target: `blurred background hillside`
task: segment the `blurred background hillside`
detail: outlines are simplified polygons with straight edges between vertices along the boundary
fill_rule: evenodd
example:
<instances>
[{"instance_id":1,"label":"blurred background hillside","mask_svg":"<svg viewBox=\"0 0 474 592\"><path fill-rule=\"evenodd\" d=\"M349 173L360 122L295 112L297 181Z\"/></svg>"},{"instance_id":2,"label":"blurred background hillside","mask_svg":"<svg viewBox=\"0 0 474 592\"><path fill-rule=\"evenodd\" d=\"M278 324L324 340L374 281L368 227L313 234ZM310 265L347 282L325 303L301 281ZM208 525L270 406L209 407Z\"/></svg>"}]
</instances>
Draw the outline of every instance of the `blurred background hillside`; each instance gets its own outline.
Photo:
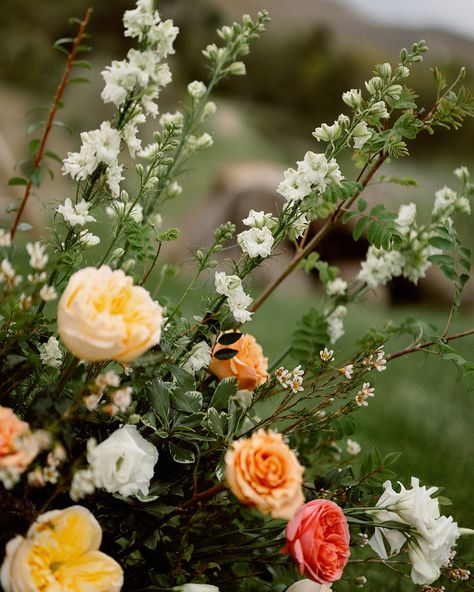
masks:
<instances>
[{"instance_id":1,"label":"blurred background hillside","mask_svg":"<svg viewBox=\"0 0 474 592\"><path fill-rule=\"evenodd\" d=\"M454 81L461 66L467 66L466 87L474 89L474 3L470 0L434 1L388 0L161 0L158 7L163 18L173 18L181 31L171 65L175 83L163 92L160 111L176 110L190 80L207 78L200 50L215 39L215 27L265 7L269 10L273 21L246 61L248 76L226 82L217 94L218 112L212 123L215 146L195 159L193 168L182 180L184 193L163 212L166 225L184 226L182 237L167 253L170 260L178 260L208 236L215 224L230 217L236 223L252 207L276 212L274 190L284 170L309 150L319 151L311 131L322 122L331 123L344 108L340 94L349 88L361 88L377 62L397 63L399 50L423 38L431 49L424 63L415 68L408 84L420 95L419 103L429 110L436 98L431 66L437 65ZM103 120L111 117L111 108L102 104L99 97L102 86L100 71L113 59L121 59L131 44L122 35L121 13L132 5L132 0L41 0L0 0L0 203L6 205L19 197L14 188L6 186L15 160L24 159L29 138L25 131L37 115L24 115L37 104L47 105L63 69L63 56L50 48L55 39L72 35L68 16L82 16L89 4L94 4L90 44L94 49L87 57L93 63L89 84L68 89L61 119L75 130L73 136L58 128L51 143L60 156L79 147L78 131L95 128ZM445 495L455 501L455 516L465 525L474 528L474 506L470 488L474 484L473 393L467 393L454 368L438 363L437 358L417 355L394 362L386 373L376 379L377 395L360 415L361 439L364 448L376 444L386 452L397 450L404 452L399 469L406 478L414 473L430 483L446 485ZM420 187L374 185L368 192L369 200L383 200L395 209L401 203L417 202L422 215L431 211L435 190L446 184L456 186L452 170L462 164L474 169L474 121L468 121L462 130L426 135L408 146L413 157L387 165L384 174L416 177ZM442 326L449 311L451 293L435 271L416 289L396 284L375 299L369 310L359 307L348 314L347 335L339 346L346 354L369 323L381 325L385 318L424 317ZM272 358L284 350L295 324L309 304L317 302L317 282L305 279L301 271L299 279L289 280L280 293L256 315L251 328ZM340 265L346 278L354 274L360 254L341 233L324 245L324 256ZM72 186L58 172L54 185L45 181L30 208L29 219L48 221L49 214L42 205L48 200L64 200ZM453 329L473 326L474 287L469 284L462 314L456 319ZM464 242L474 248L473 222L458 220ZM358 173L350 161L340 163L347 178L354 179ZM472 340L459 346L468 358L473 349ZM275 273L274 264L269 264L267 274ZM163 289L181 289L176 283ZM402 581L392 590L404 590ZM145 132L151 137L153 125Z\"/></svg>"}]
</instances>

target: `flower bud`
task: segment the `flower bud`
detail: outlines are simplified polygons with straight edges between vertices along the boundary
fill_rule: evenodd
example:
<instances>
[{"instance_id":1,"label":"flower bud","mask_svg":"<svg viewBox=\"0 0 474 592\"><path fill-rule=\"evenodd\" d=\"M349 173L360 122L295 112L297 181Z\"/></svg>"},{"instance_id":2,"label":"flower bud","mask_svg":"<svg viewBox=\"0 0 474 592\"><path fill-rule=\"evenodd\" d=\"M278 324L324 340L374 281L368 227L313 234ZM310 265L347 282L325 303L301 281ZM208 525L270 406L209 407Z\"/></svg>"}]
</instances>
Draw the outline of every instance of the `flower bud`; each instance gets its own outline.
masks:
<instances>
[{"instance_id":1,"label":"flower bud","mask_svg":"<svg viewBox=\"0 0 474 592\"><path fill-rule=\"evenodd\" d=\"M198 100L202 98L205 95L206 91L206 87L204 83L200 81L193 81L188 85L187 89L189 94L193 99Z\"/></svg>"},{"instance_id":2,"label":"flower bud","mask_svg":"<svg viewBox=\"0 0 474 592\"><path fill-rule=\"evenodd\" d=\"M119 258L123 256L124 252L125 252L123 248L118 248L114 250L112 257L115 258Z\"/></svg>"},{"instance_id":3,"label":"flower bud","mask_svg":"<svg viewBox=\"0 0 474 592\"><path fill-rule=\"evenodd\" d=\"M343 93L342 98L343 102L353 109L357 109L361 107L363 100L361 90L355 89L350 90Z\"/></svg>"},{"instance_id":4,"label":"flower bud","mask_svg":"<svg viewBox=\"0 0 474 592\"><path fill-rule=\"evenodd\" d=\"M236 61L238 62L235 62L230 65L228 70L231 75L240 76L246 75L246 67L244 63L240 61Z\"/></svg>"},{"instance_id":5,"label":"flower bud","mask_svg":"<svg viewBox=\"0 0 474 592\"><path fill-rule=\"evenodd\" d=\"M381 78L377 76L376 76L365 82L365 85L368 91L371 95L375 95L375 94L380 92L383 88L384 84Z\"/></svg>"},{"instance_id":6,"label":"flower bud","mask_svg":"<svg viewBox=\"0 0 474 592\"><path fill-rule=\"evenodd\" d=\"M342 131L340 126L337 121L332 125L330 126L324 123L319 127L316 128L312 134L318 141L322 140L331 143L340 137Z\"/></svg>"},{"instance_id":7,"label":"flower bud","mask_svg":"<svg viewBox=\"0 0 474 592\"><path fill-rule=\"evenodd\" d=\"M390 63L385 62L387 63L379 64L376 68L377 72L379 73L382 78L389 80L391 76L392 72L392 69Z\"/></svg>"}]
</instances>

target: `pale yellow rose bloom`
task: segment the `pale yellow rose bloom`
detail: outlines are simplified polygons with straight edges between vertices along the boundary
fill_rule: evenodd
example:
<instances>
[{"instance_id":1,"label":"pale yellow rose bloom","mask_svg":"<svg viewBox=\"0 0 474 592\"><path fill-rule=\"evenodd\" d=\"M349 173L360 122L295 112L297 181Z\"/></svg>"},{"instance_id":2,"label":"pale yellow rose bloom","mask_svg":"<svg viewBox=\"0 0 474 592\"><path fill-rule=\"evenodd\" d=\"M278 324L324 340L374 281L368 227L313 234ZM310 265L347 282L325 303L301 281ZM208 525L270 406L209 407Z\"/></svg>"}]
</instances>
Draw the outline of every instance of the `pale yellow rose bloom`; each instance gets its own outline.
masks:
<instances>
[{"instance_id":1,"label":"pale yellow rose bloom","mask_svg":"<svg viewBox=\"0 0 474 592\"><path fill-rule=\"evenodd\" d=\"M81 506L73 506L62 510L50 511L40 516L28 531L26 538L18 535L8 543L6 549L6 556L0 572L0 581L5 592L119 592L123 584L123 571L119 564L110 557L98 550L101 544L102 534L100 526L90 511Z\"/></svg>"},{"instance_id":2,"label":"pale yellow rose bloom","mask_svg":"<svg viewBox=\"0 0 474 592\"><path fill-rule=\"evenodd\" d=\"M90 267L85 268L72 275L58 305L58 332L67 349L80 359L91 361L115 360L125 362L134 360L160 341L162 320L162 309L158 302L153 301L148 291L142 287L133 285L133 278L126 276L122 270L112 270L107 266L103 266L98 269Z\"/></svg>"}]
</instances>

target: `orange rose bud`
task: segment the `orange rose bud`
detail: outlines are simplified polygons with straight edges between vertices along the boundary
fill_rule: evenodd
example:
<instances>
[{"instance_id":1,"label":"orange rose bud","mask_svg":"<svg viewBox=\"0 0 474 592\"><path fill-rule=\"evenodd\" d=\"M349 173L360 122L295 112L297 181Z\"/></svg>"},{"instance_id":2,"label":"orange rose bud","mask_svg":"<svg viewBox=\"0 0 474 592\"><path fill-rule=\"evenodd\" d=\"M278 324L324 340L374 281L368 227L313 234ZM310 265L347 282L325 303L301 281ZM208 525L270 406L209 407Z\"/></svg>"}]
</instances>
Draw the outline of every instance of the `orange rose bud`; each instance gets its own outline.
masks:
<instances>
[{"instance_id":1,"label":"orange rose bud","mask_svg":"<svg viewBox=\"0 0 474 592\"><path fill-rule=\"evenodd\" d=\"M258 344L253 336L244 333L237 341L229 346L217 343L214 348L209 370L219 379L234 377L236 378L239 389L253 390L259 385L264 383L267 379L268 359L263 354L262 347ZM221 360L215 357L216 353L225 348L230 348L239 351L234 357L226 360Z\"/></svg>"},{"instance_id":2,"label":"orange rose bud","mask_svg":"<svg viewBox=\"0 0 474 592\"><path fill-rule=\"evenodd\" d=\"M234 442L225 457L226 467L226 480L231 490L241 502L260 511L265 514L270 514L275 518L291 520L297 511L304 503L304 498L302 490L303 474L304 469L299 463L295 454L284 441L281 434L261 429L256 432L249 438L242 438Z\"/></svg>"}]
</instances>

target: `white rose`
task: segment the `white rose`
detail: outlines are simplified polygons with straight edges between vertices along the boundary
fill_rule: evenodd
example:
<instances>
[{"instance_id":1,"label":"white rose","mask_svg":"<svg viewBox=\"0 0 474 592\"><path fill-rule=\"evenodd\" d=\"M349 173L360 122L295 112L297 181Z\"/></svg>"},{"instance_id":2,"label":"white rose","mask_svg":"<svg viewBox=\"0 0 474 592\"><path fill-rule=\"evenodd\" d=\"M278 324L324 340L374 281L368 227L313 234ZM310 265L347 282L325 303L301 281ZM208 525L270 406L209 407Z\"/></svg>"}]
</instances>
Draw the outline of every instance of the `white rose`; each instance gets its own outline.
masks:
<instances>
[{"instance_id":1,"label":"white rose","mask_svg":"<svg viewBox=\"0 0 474 592\"><path fill-rule=\"evenodd\" d=\"M288 588L286 592L331 592L331 586L323 585L317 583L311 580L307 579L303 579L295 583Z\"/></svg>"},{"instance_id":2,"label":"white rose","mask_svg":"<svg viewBox=\"0 0 474 592\"><path fill-rule=\"evenodd\" d=\"M125 362L134 360L160 341L162 320L162 307L153 300L147 290L142 287L133 285L133 278L126 276L122 270L112 270L107 266L103 266L98 269L91 267L84 268L72 275L58 305L58 332L67 349L80 359L91 361L115 360Z\"/></svg>"},{"instance_id":3,"label":"white rose","mask_svg":"<svg viewBox=\"0 0 474 592\"><path fill-rule=\"evenodd\" d=\"M200 370L205 367L209 366L211 359L211 348L206 342L202 341L197 344L192 348L190 356L183 367L186 371L190 373L194 373Z\"/></svg>"},{"instance_id":4,"label":"white rose","mask_svg":"<svg viewBox=\"0 0 474 592\"><path fill-rule=\"evenodd\" d=\"M89 446L88 457L96 487L102 488L111 493L118 493L123 496L133 496L139 494L148 495L150 481L154 473L154 467L158 459L158 452L155 446L140 435L135 425L126 425L112 433L105 441L97 445L93 444Z\"/></svg>"}]
</instances>

